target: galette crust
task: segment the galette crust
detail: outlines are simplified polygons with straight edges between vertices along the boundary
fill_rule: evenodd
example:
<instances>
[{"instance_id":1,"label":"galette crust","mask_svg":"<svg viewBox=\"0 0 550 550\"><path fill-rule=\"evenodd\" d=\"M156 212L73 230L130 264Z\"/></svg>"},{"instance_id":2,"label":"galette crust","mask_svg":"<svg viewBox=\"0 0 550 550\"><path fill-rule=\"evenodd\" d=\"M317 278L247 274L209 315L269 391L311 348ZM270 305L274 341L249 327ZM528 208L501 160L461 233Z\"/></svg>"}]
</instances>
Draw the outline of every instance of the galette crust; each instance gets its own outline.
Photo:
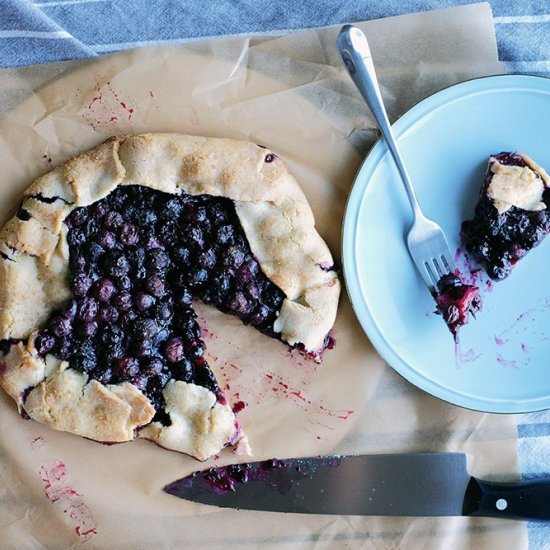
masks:
<instances>
[{"instance_id":1,"label":"galette crust","mask_svg":"<svg viewBox=\"0 0 550 550\"><path fill-rule=\"evenodd\" d=\"M287 295L274 328L291 345L302 344L307 351L315 352L323 348L324 339L335 321L340 285L329 249L315 230L313 214L302 191L281 160L267 149L241 141L174 134L144 134L122 138L113 138L72 159L36 180L25 192L19 215L11 219L0 231L0 339L29 339L11 348L0 364L0 384L31 417L54 428L102 441L126 441L133 438L137 428L150 422L155 412L147 398L131 384L104 386L47 355L45 362L34 351L32 333L44 325L51 313L69 299L69 257L64 220L72 209L91 204L105 197L120 185L142 185L169 193L208 194L232 199L248 241L264 272ZM174 423L169 429L155 422L140 431L141 436L200 458L206 458L234 439L238 431L233 413L227 405L221 405L210 390L172 380L165 389ZM181 408L194 419L190 426Z\"/></svg>"},{"instance_id":2,"label":"galette crust","mask_svg":"<svg viewBox=\"0 0 550 550\"><path fill-rule=\"evenodd\" d=\"M541 177L544 183L545 187L550 187L550 177L543 167L537 164L534 160L524 153L518 151L518 155L523 158L524 162L535 172Z\"/></svg>"},{"instance_id":3,"label":"galette crust","mask_svg":"<svg viewBox=\"0 0 550 550\"><path fill-rule=\"evenodd\" d=\"M46 425L61 431L66 431L104 442L122 442L134 439L136 429L150 422L155 412L148 398L132 384L126 383L104 386L95 380L90 380L86 374L70 368L68 363L60 360L49 354L43 359L37 353L34 346L34 333L26 343L21 342L11 347L9 352L0 362L1 383L4 389L30 417Z\"/></svg>"},{"instance_id":4,"label":"galette crust","mask_svg":"<svg viewBox=\"0 0 550 550\"><path fill-rule=\"evenodd\" d=\"M250 245L264 272L287 296L285 303L290 301L302 307L289 309L288 315L275 326L283 339L292 345L302 343L308 351L322 350L325 337L334 324L340 287L336 272L325 269L333 265L332 256L327 246L315 229L313 214L304 194L281 160L269 150L250 143L226 139L197 137L174 134L147 134L127 138L120 146L119 155L126 172L123 184L139 184L170 193L182 191L192 195L207 194L226 197L235 201L237 213ZM315 303L308 303L307 294L310 289L317 289ZM266 155L272 155L272 162L265 162ZM311 310L306 314L303 308Z\"/></svg>"},{"instance_id":5,"label":"galette crust","mask_svg":"<svg viewBox=\"0 0 550 550\"><path fill-rule=\"evenodd\" d=\"M51 376L32 389L22 406L27 414L34 420L61 431L65 431L103 442L123 442L133 440L136 429L150 422L155 414L155 410L147 398L132 384L125 382L121 384L105 386L95 380L88 380L87 374L70 369L64 361Z\"/></svg>"},{"instance_id":6,"label":"galette crust","mask_svg":"<svg viewBox=\"0 0 550 550\"><path fill-rule=\"evenodd\" d=\"M283 307L285 313L278 321L275 328L290 345L302 343L308 351L322 350L324 338L334 324L340 287L336 273L329 269L333 263L329 249L315 230L313 215L304 194L281 160L269 150L250 143L227 139L196 137L177 134L145 134L120 139L114 138L74 158L36 180L25 193L22 209L31 217L27 221L13 217L0 232L0 242L10 253L0 257L0 320L0 338L24 338L44 322L50 312L68 297L68 278L56 256L68 263L68 255L63 254L62 221L73 208L88 205L106 196L119 185L142 185L169 193L209 194L235 200L238 215L253 252L267 276L285 292L287 299ZM17 300L8 298L7 292L18 296ZM266 155L272 155L272 162L265 162ZM33 303L34 315L27 305ZM52 285L59 296L52 295ZM29 289L28 283L31 278L34 282Z\"/></svg>"},{"instance_id":7,"label":"galette crust","mask_svg":"<svg viewBox=\"0 0 550 550\"><path fill-rule=\"evenodd\" d=\"M513 206L530 211L544 210L548 206L542 200L543 191L549 187L550 180L547 172L525 153L517 153L527 165L522 167L504 164L494 157L489 158L489 170L493 175L486 190L487 194L500 215L505 212Z\"/></svg>"},{"instance_id":8,"label":"galette crust","mask_svg":"<svg viewBox=\"0 0 550 550\"><path fill-rule=\"evenodd\" d=\"M151 440L165 448L189 454L200 460L205 460L217 452L230 441L236 438L236 430L235 417L229 405L218 403L215 395L208 389L194 384L170 379L162 392L165 399L165 410L170 415L171 426L163 426L157 422L151 423L139 432L139 437Z\"/></svg>"}]
</instances>

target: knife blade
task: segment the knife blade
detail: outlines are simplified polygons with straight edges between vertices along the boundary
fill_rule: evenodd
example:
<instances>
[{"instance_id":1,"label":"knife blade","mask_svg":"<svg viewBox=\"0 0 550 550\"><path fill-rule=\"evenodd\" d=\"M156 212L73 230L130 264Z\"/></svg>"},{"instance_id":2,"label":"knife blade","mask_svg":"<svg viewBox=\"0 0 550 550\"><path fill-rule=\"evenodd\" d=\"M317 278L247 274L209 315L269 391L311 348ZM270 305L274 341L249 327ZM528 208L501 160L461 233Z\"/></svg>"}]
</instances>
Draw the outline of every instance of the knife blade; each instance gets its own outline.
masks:
<instances>
[{"instance_id":1,"label":"knife blade","mask_svg":"<svg viewBox=\"0 0 550 550\"><path fill-rule=\"evenodd\" d=\"M550 519L550 478L516 483L498 483L483 481L470 476L467 470L466 455L461 453L411 453L350 456L332 456L289 459L237 464L200 471L166 485L163 491L181 498L219 507L278 512L347 515L420 516L477 516L539 520Z\"/></svg>"}]
</instances>

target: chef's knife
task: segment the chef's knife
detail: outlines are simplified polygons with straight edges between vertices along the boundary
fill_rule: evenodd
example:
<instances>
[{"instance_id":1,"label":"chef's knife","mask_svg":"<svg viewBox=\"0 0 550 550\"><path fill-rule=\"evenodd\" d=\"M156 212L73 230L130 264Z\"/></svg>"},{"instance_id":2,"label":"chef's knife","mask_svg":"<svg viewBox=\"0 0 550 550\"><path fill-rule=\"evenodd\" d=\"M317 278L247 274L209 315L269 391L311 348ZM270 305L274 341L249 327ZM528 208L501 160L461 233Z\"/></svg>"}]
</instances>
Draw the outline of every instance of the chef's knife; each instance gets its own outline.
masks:
<instances>
[{"instance_id":1,"label":"chef's knife","mask_svg":"<svg viewBox=\"0 0 550 550\"><path fill-rule=\"evenodd\" d=\"M467 473L466 456L460 453L416 453L412 454L390 454L289 459L240 464L201 471L167 485L164 489L167 493L193 501L216 506L241 509L298 513L352 515L419 516L481 516L522 519L550 519L550 479L515 483L495 483L478 480Z\"/></svg>"}]
</instances>

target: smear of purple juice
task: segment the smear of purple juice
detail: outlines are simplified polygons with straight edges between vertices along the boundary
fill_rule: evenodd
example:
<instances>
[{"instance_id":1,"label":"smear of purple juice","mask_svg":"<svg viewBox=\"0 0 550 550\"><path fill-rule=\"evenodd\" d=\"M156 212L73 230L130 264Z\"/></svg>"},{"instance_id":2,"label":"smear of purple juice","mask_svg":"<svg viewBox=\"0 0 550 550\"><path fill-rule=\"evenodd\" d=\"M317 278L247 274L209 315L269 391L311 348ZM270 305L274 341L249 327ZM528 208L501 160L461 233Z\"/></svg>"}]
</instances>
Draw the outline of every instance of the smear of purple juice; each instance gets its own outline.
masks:
<instances>
[{"instance_id":1,"label":"smear of purple juice","mask_svg":"<svg viewBox=\"0 0 550 550\"><path fill-rule=\"evenodd\" d=\"M289 459L283 460L273 459L258 463L245 463L213 468L193 474L185 478L176 481L166 486L165 491L171 494L179 494L180 489L194 489L201 493L212 492L218 495L222 495L232 492L236 492L240 486L251 481L262 481L270 488L284 494L290 490L296 481L307 478L311 479L320 467L337 467L340 463L340 457L319 457L314 459Z\"/></svg>"},{"instance_id":2,"label":"smear of purple juice","mask_svg":"<svg viewBox=\"0 0 550 550\"><path fill-rule=\"evenodd\" d=\"M471 348L462 353L461 345L457 339L455 342L455 362L457 368L461 368L464 363L471 363L476 361L482 354Z\"/></svg>"},{"instance_id":3,"label":"smear of purple juice","mask_svg":"<svg viewBox=\"0 0 550 550\"><path fill-rule=\"evenodd\" d=\"M517 369L517 364L515 360L511 360L504 357L499 353L497 355L497 362L501 365L506 368L510 368Z\"/></svg>"},{"instance_id":4,"label":"smear of purple juice","mask_svg":"<svg viewBox=\"0 0 550 550\"><path fill-rule=\"evenodd\" d=\"M472 348L471 348L466 351L466 352L462 353L461 358L463 362L467 363L476 361L482 354L477 352Z\"/></svg>"},{"instance_id":5,"label":"smear of purple juice","mask_svg":"<svg viewBox=\"0 0 550 550\"><path fill-rule=\"evenodd\" d=\"M497 339L502 340L502 337L513 329L520 323L529 315L533 314L537 311L534 307L525 311L519 315L516 319L510 326L499 333L495 338L496 343Z\"/></svg>"},{"instance_id":6,"label":"smear of purple juice","mask_svg":"<svg viewBox=\"0 0 550 550\"><path fill-rule=\"evenodd\" d=\"M493 289L494 283L486 273L476 263L468 254L468 253L460 247L456 249L455 256L455 262L457 266L455 273L460 276L463 282L467 284L476 286L481 290L485 292L491 292Z\"/></svg>"}]
</instances>

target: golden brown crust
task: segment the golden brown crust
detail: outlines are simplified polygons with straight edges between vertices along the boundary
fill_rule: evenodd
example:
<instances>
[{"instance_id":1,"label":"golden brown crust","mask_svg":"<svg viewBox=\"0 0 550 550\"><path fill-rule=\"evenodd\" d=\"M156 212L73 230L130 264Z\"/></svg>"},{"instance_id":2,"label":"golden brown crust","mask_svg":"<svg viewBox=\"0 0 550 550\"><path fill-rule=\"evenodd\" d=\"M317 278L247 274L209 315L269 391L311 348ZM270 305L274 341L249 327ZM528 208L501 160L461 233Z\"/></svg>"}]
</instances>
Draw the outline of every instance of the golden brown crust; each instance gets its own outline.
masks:
<instances>
[{"instance_id":1,"label":"golden brown crust","mask_svg":"<svg viewBox=\"0 0 550 550\"><path fill-rule=\"evenodd\" d=\"M47 376L46 372L47 362L40 359L33 351L32 340L27 344L21 342L11 347L8 354L2 358L0 371L2 387L21 407L23 403L25 392L28 388L35 386L44 380ZM61 361L57 361L53 366L54 369Z\"/></svg>"},{"instance_id":2,"label":"golden brown crust","mask_svg":"<svg viewBox=\"0 0 550 550\"><path fill-rule=\"evenodd\" d=\"M536 211L544 209L548 206L542 200L545 188L549 187L549 177L545 170L529 157L523 153L517 153L524 161L526 166L519 166L501 163L497 157L489 158L489 168L492 173L492 177L486 190L486 194L492 201L499 214L508 211L512 206L529 211Z\"/></svg>"},{"instance_id":3,"label":"golden brown crust","mask_svg":"<svg viewBox=\"0 0 550 550\"><path fill-rule=\"evenodd\" d=\"M42 197L48 199L57 198L70 205L77 206L86 206L106 196L120 184L126 172L120 161L119 155L120 139L113 138L75 157L36 180L25 192L25 197Z\"/></svg>"},{"instance_id":4,"label":"golden brown crust","mask_svg":"<svg viewBox=\"0 0 550 550\"><path fill-rule=\"evenodd\" d=\"M340 287L336 272L326 270L333 262L329 249L315 230L313 214L302 191L281 160L271 152L254 144L234 140L209 138L171 134L146 134L127 138L121 145L119 154L127 173L123 183L143 185L174 194L180 189L189 194L207 194L226 197L235 201L238 215L253 252L267 276L284 291L289 300L302 307L284 306L287 315L276 324L283 339L291 345L301 343L310 351L321 350L326 335L334 323ZM317 300L309 302L305 296L314 288ZM271 155L273 161L265 162L266 155Z\"/></svg>"},{"instance_id":5,"label":"golden brown crust","mask_svg":"<svg viewBox=\"0 0 550 550\"><path fill-rule=\"evenodd\" d=\"M236 434L235 417L229 406L218 402L215 395L208 389L194 384L173 380L169 380L162 393L165 399L165 410L169 414L171 422L169 426L163 426L157 422L151 423L139 432L139 436L152 441L166 448L192 455L201 460L205 460L217 452L230 441L234 440Z\"/></svg>"},{"instance_id":6,"label":"golden brown crust","mask_svg":"<svg viewBox=\"0 0 550 550\"><path fill-rule=\"evenodd\" d=\"M547 172L530 157L524 153L518 151L518 155L523 158L526 164L536 173L541 177L544 183L545 187L550 187L550 177Z\"/></svg>"},{"instance_id":7,"label":"golden brown crust","mask_svg":"<svg viewBox=\"0 0 550 550\"><path fill-rule=\"evenodd\" d=\"M315 230L313 215L304 194L281 160L267 149L241 141L170 134L145 134L121 139L114 138L74 158L36 180L26 191L20 216L9 221L0 232L0 339L13 338L24 339L44 324L50 314L71 296L68 286L68 252L63 221L72 208L88 205L104 197L120 185L142 185L170 193L209 194L232 199L251 248L266 275L285 292L286 297L274 329L290 344L302 343L309 352L321 349L326 335L334 323L340 287L327 246ZM52 427L104 441L125 441L132 438L136 427L150 422L154 412L146 397L130 384L106 387L67 367L65 363L44 362L34 353L31 338L27 349L23 344L14 346L4 361L5 367L0 382L9 394L34 418ZM143 436L169 447L204 458L216 452L236 436L235 419L229 407L220 405L212 393L196 386L183 390L179 382L166 389L174 398L171 407L176 421L171 429L153 424L142 431ZM193 417L192 428L183 428L185 413ZM201 397L204 403L185 409L193 399ZM23 404L20 396L31 387L35 387ZM177 402L181 397L188 405Z\"/></svg>"},{"instance_id":8,"label":"golden brown crust","mask_svg":"<svg viewBox=\"0 0 550 550\"><path fill-rule=\"evenodd\" d=\"M0 338L26 338L33 331L45 323L52 311L60 307L70 296L70 290L68 286L68 259L61 238L47 266L38 257L29 255L16 250L10 250L8 254L0 255Z\"/></svg>"},{"instance_id":9,"label":"golden brown crust","mask_svg":"<svg viewBox=\"0 0 550 550\"><path fill-rule=\"evenodd\" d=\"M89 380L87 375L68 368L68 363L62 363L59 369L31 390L22 407L27 414L35 420L60 431L65 431L103 442L124 442L134 439L136 429L150 422L155 414L155 410L147 398L134 386L126 382L119 385L105 386L94 380Z\"/></svg>"},{"instance_id":10,"label":"golden brown crust","mask_svg":"<svg viewBox=\"0 0 550 550\"><path fill-rule=\"evenodd\" d=\"M22 208L31 218L27 220L13 219L0 231L0 242L13 251L15 265L6 265L8 258L0 257L0 287L6 288L8 281L10 290L22 298L28 287L18 282L17 272L33 273L33 303L39 303L34 320L28 310L21 315L18 309L25 309L24 300L5 300L0 293L0 338L23 337L44 321L49 304L53 310L67 295L66 276L50 267L63 227L62 221L73 207L87 205L104 197L119 185L137 184L172 193L208 194L227 197L235 201L238 215L252 250L267 276L284 291L290 301L283 306L285 313L275 325L283 339L292 345L301 343L310 351L321 350L324 338L334 323L340 286L336 273L326 269L332 266L332 258L327 246L315 230L313 215L303 193L280 159L268 150L253 144L234 140L198 137L175 134L144 134L120 140L114 138L78 156L36 180L26 192ZM55 278L61 296L56 300L48 289ZM27 261L24 269L19 267L21 255L36 257L32 262ZM23 323L13 323L22 315L28 321ZM267 155L272 155L272 162L264 161ZM39 298L42 293L48 300ZM315 301L308 298L314 294Z\"/></svg>"},{"instance_id":11,"label":"golden brown crust","mask_svg":"<svg viewBox=\"0 0 550 550\"><path fill-rule=\"evenodd\" d=\"M60 360L51 355L41 358L37 353L34 346L34 333L26 343L21 342L11 347L9 353L2 358L0 365L0 383L4 389L30 417L57 430L66 431L101 441L110 442L121 442L134 439L136 429L150 422L155 412L147 397L134 386L128 383L105 386L94 380L89 380L87 375L69 368L68 363Z\"/></svg>"}]
</instances>

